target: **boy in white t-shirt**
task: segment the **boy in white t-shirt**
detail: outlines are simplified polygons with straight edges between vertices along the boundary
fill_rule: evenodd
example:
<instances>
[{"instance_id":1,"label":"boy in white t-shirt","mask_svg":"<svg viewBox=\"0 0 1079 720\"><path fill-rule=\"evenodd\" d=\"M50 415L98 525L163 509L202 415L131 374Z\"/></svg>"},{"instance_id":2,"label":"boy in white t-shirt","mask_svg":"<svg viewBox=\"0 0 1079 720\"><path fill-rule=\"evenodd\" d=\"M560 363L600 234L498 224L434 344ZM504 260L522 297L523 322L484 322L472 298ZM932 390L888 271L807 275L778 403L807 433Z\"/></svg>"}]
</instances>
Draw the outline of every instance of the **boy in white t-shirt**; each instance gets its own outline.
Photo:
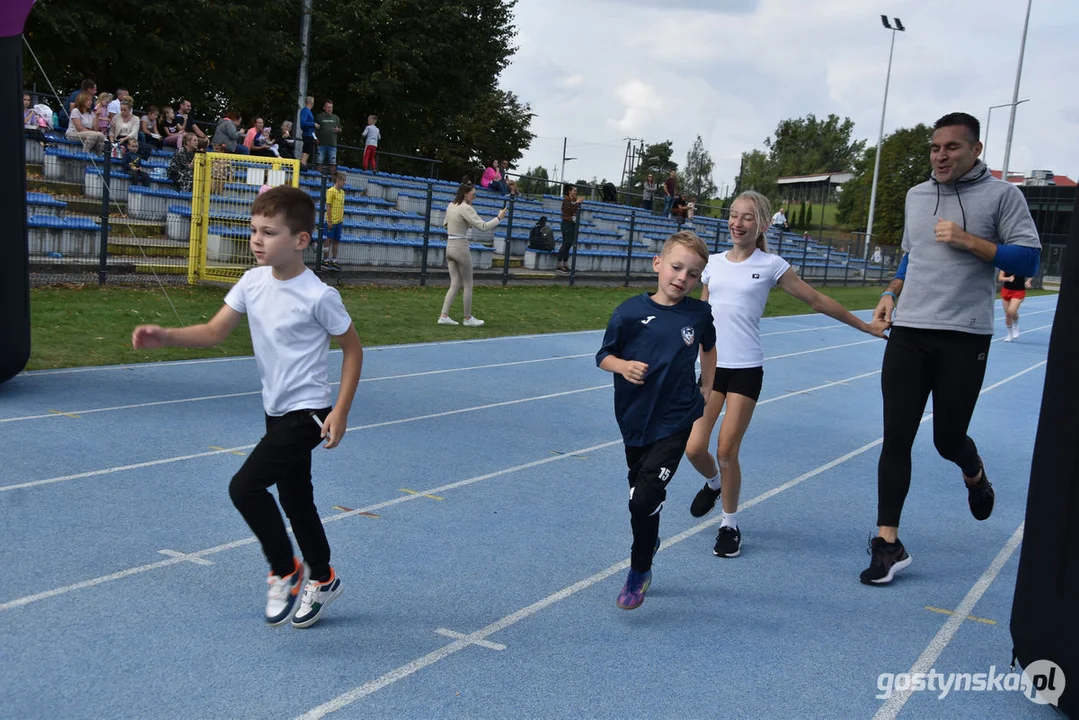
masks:
<instances>
[{"instance_id":1,"label":"boy in white t-shirt","mask_svg":"<svg viewBox=\"0 0 1079 720\"><path fill-rule=\"evenodd\" d=\"M363 169L377 172L377 149L380 138L380 132L375 123L377 122L377 116L372 114L368 118L368 123L362 134L365 141L365 146L363 160Z\"/></svg>"},{"instance_id":2,"label":"boy in white t-shirt","mask_svg":"<svg viewBox=\"0 0 1079 720\"><path fill-rule=\"evenodd\" d=\"M233 502L259 540L270 567L266 622L277 626L291 620L294 627L309 627L318 621L323 611L341 592L341 583L330 563L330 550L314 500L311 478L311 451L325 439L327 449L337 446L347 429L347 419L361 373L363 352L360 340L337 291L323 283L302 261L315 226L315 205L302 189L278 186L259 195L252 206L250 247L258 263L227 293L224 305L208 323L182 328L142 325L135 328L131 342L136 349L170 346L205 347L221 344L247 313L261 384L267 431L232 480L229 489ZM330 337L337 341L343 352L341 381L336 404L331 408L327 366ZM275 484L305 562L295 558L281 513L268 488Z\"/></svg>"},{"instance_id":3,"label":"boy in white t-shirt","mask_svg":"<svg viewBox=\"0 0 1079 720\"><path fill-rule=\"evenodd\" d=\"M768 252L765 234L770 226L771 208L766 196L747 190L732 202L728 227L733 249L711 256L701 276L702 298L711 305L716 334L717 361L712 390L703 416L695 423L686 448L686 456L707 481L691 504L691 514L699 518L711 511L722 490L723 515L713 551L716 556L730 558L740 556L742 539L736 516L742 479L738 454L762 388L764 353L758 326L771 290L775 285L812 308L866 333L882 338L890 323L882 321L863 322L835 301L806 284L782 257ZM715 458L708 452L711 434L725 404L726 410L719 431Z\"/></svg>"}]
</instances>

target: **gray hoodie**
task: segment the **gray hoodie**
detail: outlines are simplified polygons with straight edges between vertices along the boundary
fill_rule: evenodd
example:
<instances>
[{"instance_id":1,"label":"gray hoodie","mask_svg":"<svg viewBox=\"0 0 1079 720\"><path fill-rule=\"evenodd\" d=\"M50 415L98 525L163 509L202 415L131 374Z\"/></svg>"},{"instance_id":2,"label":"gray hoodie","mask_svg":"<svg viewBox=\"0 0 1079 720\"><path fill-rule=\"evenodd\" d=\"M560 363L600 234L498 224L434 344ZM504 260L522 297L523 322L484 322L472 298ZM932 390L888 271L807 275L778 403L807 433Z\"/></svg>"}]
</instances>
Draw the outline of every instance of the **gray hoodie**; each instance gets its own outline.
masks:
<instances>
[{"instance_id":1,"label":"gray hoodie","mask_svg":"<svg viewBox=\"0 0 1079 720\"><path fill-rule=\"evenodd\" d=\"M980 159L969 172L952 184L939 184L933 178L910 189L906 197L902 248L908 255L908 265L899 301L893 316L893 325L914 328L962 331L974 334L993 334L995 272L992 263L983 261L972 253L936 241L934 230L939 218L954 221L967 232L990 242L1040 248L1040 239L1024 197L1016 186L993 177Z\"/></svg>"}]
</instances>

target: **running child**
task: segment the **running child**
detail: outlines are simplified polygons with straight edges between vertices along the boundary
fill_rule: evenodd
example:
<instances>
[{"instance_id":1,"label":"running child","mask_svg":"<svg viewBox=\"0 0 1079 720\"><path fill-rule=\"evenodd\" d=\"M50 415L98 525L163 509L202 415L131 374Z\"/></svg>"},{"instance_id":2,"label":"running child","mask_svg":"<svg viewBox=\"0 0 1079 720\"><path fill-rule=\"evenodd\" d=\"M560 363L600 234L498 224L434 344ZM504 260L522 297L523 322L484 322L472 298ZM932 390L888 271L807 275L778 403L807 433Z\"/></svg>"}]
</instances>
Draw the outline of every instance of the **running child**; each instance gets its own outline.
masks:
<instances>
[{"instance_id":1,"label":"running child","mask_svg":"<svg viewBox=\"0 0 1079 720\"><path fill-rule=\"evenodd\" d=\"M293 627L310 628L342 590L341 582L330 563L330 548L314 501L311 477L311 451L325 439L327 449L337 446L346 432L348 415L360 377L363 355L360 340L337 291L323 283L302 261L316 223L313 199L300 189L285 186L260 194L252 205L250 247L259 266L247 271L225 297L224 305L208 323L182 328L142 325L135 328L131 340L135 349L169 347L207 347L222 343L247 313L257 366L261 377L266 432L229 484L230 498L255 534L270 565L265 618L270 626L292 622ZM333 408L327 370L330 337L337 341L343 352L340 389ZM304 561L295 558L281 513L268 488L276 483L281 505L289 519Z\"/></svg>"},{"instance_id":2,"label":"running child","mask_svg":"<svg viewBox=\"0 0 1079 720\"><path fill-rule=\"evenodd\" d=\"M640 607L650 584L652 559L659 546L660 513L666 496L666 489L682 458L695 420L701 416L712 385L716 361L715 332L708 304L687 296L697 285L708 258L707 246L696 234L684 230L669 237L652 263L659 279L656 292L631 298L615 308L596 359L599 368L614 373L614 410L624 441L630 491L629 508L632 533L631 567L616 604L626 610ZM694 366L700 352L703 385L698 385Z\"/></svg>"},{"instance_id":3,"label":"running child","mask_svg":"<svg viewBox=\"0 0 1079 720\"><path fill-rule=\"evenodd\" d=\"M754 191L745 191L732 202L728 227L733 248L710 257L701 278L703 285L701 299L711 304L718 350L713 390L702 417L695 423L685 452L689 460L706 481L692 502L690 510L693 516L701 517L709 513L722 493L723 514L713 551L717 557L733 558L740 554L742 538L736 515L742 480L739 458L740 445L747 430L762 388L764 355L759 326L770 291L776 285L817 312L823 313L861 331L883 338L890 323L880 320L866 324L834 300L820 293L800 279L788 262L778 255L769 253L765 234L773 217L768 198ZM727 410L720 425L715 458L709 453L709 445L714 427L725 405Z\"/></svg>"}]
</instances>

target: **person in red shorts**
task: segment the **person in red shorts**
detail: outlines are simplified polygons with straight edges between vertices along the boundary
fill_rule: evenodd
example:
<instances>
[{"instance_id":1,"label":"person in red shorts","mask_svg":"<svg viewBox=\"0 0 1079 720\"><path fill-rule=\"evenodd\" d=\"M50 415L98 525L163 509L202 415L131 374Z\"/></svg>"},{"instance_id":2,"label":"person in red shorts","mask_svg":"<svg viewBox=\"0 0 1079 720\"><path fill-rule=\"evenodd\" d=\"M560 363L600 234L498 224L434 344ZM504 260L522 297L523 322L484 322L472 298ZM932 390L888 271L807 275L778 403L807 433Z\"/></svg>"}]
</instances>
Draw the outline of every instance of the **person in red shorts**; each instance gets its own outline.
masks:
<instances>
[{"instance_id":1,"label":"person in red shorts","mask_svg":"<svg viewBox=\"0 0 1079 720\"><path fill-rule=\"evenodd\" d=\"M1019 337L1018 316L1019 308L1026 295L1026 289L1031 288L1031 278L1007 274L1001 270L998 274L998 281L1002 282L1001 295L1002 303L1005 314L1006 334L1003 342L1009 342Z\"/></svg>"}]
</instances>

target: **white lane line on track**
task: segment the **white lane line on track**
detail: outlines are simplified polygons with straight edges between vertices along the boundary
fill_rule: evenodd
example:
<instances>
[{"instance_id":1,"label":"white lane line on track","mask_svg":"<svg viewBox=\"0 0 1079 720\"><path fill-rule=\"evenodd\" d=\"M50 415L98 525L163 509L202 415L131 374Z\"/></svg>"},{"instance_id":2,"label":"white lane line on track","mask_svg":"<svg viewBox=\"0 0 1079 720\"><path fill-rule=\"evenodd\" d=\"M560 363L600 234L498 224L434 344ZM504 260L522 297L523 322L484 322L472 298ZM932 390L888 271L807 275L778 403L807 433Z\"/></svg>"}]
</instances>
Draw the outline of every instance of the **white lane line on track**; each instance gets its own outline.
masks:
<instances>
[{"instance_id":1,"label":"white lane line on track","mask_svg":"<svg viewBox=\"0 0 1079 720\"><path fill-rule=\"evenodd\" d=\"M488 637L536 614L562 600L591 587L628 568L631 561L627 558L613 565L475 631L336 697L299 716L302 720L316 720L435 664L468 647L488 641ZM881 444L884 438L879 438L742 503L740 511L744 511L809 479L827 471ZM663 541L661 552L719 523L721 518L717 517L698 524ZM1041 361L982 390L983 394L1003 385L1045 364ZM972 609L976 598L967 605L970 593L946 624L956 617L961 622ZM932 413L923 415L921 422L926 422L932 417Z\"/></svg>"}]
</instances>

